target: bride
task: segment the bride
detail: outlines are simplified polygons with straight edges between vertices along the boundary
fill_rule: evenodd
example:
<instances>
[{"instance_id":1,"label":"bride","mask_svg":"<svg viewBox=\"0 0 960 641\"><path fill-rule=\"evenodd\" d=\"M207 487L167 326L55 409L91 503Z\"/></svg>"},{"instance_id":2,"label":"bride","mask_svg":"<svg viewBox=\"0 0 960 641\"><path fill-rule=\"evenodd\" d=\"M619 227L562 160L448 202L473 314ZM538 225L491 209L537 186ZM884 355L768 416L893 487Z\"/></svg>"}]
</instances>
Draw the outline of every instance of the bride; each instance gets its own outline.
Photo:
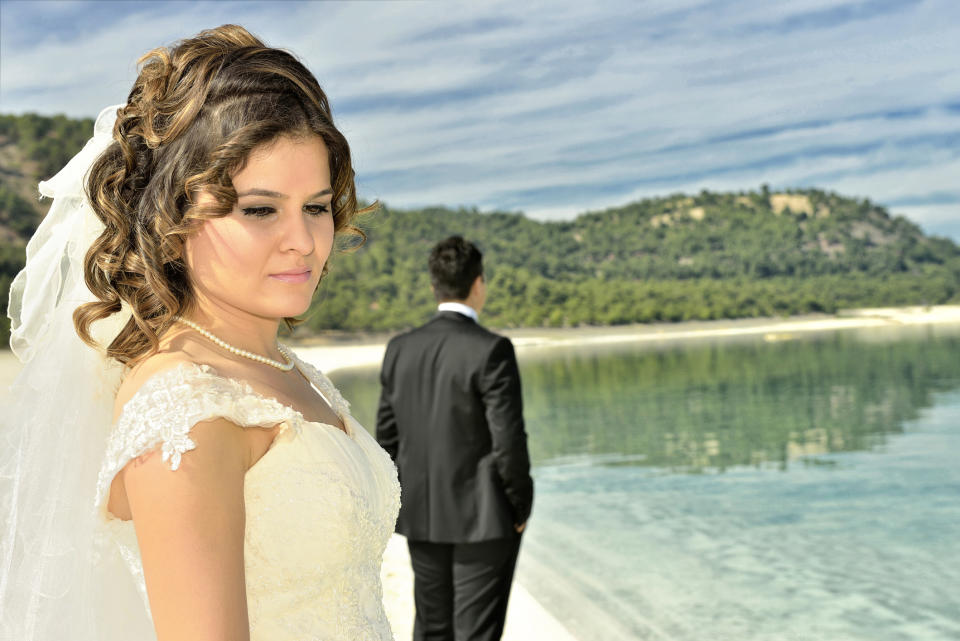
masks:
<instances>
[{"instance_id":1,"label":"bride","mask_svg":"<svg viewBox=\"0 0 960 641\"><path fill-rule=\"evenodd\" d=\"M350 415L348 405L326 377L276 341L278 328L308 310L340 233L358 233L351 225L357 206L348 144L332 121L326 97L312 74L293 55L264 45L239 26L227 25L146 54L127 103L100 113L92 140L58 175L40 187L55 203L28 247L28 263L11 288L12 348L25 364L14 387L17 404L4 418L0 455L0 496L4 516L0 562L0 637L20 640L63 639L355 640L392 638L382 603L379 565L399 508L399 486L391 459Z\"/></svg>"}]
</instances>

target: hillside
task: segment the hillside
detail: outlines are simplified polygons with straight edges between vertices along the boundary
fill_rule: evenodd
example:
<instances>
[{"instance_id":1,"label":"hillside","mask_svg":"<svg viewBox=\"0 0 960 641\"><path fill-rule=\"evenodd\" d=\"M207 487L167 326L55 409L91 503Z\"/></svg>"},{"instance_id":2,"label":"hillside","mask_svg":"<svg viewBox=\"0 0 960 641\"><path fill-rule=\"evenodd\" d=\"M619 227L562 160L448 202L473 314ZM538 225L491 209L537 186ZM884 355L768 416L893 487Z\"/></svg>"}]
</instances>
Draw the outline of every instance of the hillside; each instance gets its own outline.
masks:
<instances>
[{"instance_id":1,"label":"hillside","mask_svg":"<svg viewBox=\"0 0 960 641\"><path fill-rule=\"evenodd\" d=\"M93 119L75 120L64 116L46 117L33 114L19 116L0 115L0 242L16 244L28 240L49 205L38 201L37 184L40 180L51 177L80 149L92 133Z\"/></svg>"},{"instance_id":2,"label":"hillside","mask_svg":"<svg viewBox=\"0 0 960 641\"><path fill-rule=\"evenodd\" d=\"M917 226L870 203L815 190L779 194L762 191L750 193L681 195L645 200L600 212L587 213L570 222L542 223L514 214L442 209L403 211L385 207L363 223L371 241L353 255L337 258L311 324L318 329L334 326L386 329L414 324L430 313L431 302L425 271L426 252L434 241L452 232L475 239L485 252L492 292L485 315L501 326L577 325L745 317L834 311L843 307L941 303L957 299L960 292L960 248L950 240L925 236Z\"/></svg>"},{"instance_id":3,"label":"hillside","mask_svg":"<svg viewBox=\"0 0 960 641\"><path fill-rule=\"evenodd\" d=\"M960 248L950 240L925 236L917 226L870 202L816 190L773 193L765 188L755 192L682 194L645 200L582 215L568 222L540 223L517 213L482 213L472 210L437 208L406 211L385 206L361 222L370 239L360 250L336 257L304 329L394 330L415 325L430 315L433 304L425 271L427 250L440 238L456 232L474 240L484 249L491 295L483 317L492 326L562 326L745 317L833 311L845 307L943 303L960 301ZM36 181L53 173L85 142L93 122L28 115L0 117L0 290L5 301L9 281L22 264L23 246L49 204L36 200Z\"/></svg>"}]
</instances>

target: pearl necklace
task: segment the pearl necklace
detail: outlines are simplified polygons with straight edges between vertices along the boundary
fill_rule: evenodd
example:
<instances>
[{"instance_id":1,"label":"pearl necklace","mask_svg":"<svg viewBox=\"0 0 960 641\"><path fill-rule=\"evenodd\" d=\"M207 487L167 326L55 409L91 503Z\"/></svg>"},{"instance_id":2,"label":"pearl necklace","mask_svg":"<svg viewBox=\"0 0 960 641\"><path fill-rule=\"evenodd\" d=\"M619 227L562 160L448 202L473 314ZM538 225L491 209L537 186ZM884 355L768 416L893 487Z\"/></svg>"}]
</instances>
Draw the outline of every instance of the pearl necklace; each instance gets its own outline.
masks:
<instances>
[{"instance_id":1,"label":"pearl necklace","mask_svg":"<svg viewBox=\"0 0 960 641\"><path fill-rule=\"evenodd\" d=\"M291 355L285 347L279 343L276 344L277 348L281 353L287 362L285 363L256 354L239 348L229 344L197 324L191 321L175 315L174 321L181 323L190 327L214 343L226 350L239 356L258 362L269 365L283 371L288 371L292 370L295 364Z\"/></svg>"}]
</instances>

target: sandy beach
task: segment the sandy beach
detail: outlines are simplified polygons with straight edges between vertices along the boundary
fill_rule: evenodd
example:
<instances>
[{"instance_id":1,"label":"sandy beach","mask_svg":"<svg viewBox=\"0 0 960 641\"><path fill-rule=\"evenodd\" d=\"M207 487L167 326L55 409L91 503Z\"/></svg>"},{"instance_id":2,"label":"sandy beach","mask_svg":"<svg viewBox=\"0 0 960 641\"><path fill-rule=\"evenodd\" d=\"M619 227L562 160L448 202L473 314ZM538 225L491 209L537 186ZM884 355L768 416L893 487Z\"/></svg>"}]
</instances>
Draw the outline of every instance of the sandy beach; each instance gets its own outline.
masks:
<instances>
[{"instance_id":1,"label":"sandy beach","mask_svg":"<svg viewBox=\"0 0 960 641\"><path fill-rule=\"evenodd\" d=\"M654 345L701 340L749 338L760 336L764 341L771 342L786 340L817 332L872 328L893 328L922 325L960 325L960 304L927 307L871 308L844 311L836 315L815 315L794 317L704 321L604 327L562 328L527 328L501 331L512 339L520 358L536 358L562 347L592 347L630 343L643 343ZM388 336L368 336L360 340L318 338L297 347L297 352L328 373L341 369L378 366L382 360Z\"/></svg>"},{"instance_id":2,"label":"sandy beach","mask_svg":"<svg viewBox=\"0 0 960 641\"><path fill-rule=\"evenodd\" d=\"M960 324L960 306L936 306L932 307L887 308L852 310L833 316L826 315L777 319L759 319L598 328L554 329L526 329L506 331L516 345L519 360L546 357L557 348L595 347L631 343L646 343L652 346L702 339L761 338L765 341L789 340L814 332L881 327L893 328L913 325ZM395 534L387 547L382 572L386 607L396 639L410 639L413 619L412 578L405 540ZM317 339L296 348L299 355L328 373L347 368L376 367L381 362L388 336L360 338ZM531 640L570 641L575 638L520 584L515 583L510 603L504 639L510 641ZM0 353L0 407L9 402L9 388L20 365L8 350Z\"/></svg>"}]
</instances>

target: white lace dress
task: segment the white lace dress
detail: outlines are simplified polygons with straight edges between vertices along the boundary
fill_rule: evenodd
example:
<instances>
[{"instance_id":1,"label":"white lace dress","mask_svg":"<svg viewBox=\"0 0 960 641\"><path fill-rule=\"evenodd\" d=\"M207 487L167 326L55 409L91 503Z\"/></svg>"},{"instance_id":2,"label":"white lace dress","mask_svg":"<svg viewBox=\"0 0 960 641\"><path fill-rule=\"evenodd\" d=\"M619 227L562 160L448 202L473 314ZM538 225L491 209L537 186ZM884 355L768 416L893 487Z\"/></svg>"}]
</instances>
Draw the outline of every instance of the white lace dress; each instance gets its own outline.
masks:
<instances>
[{"instance_id":1,"label":"white lace dress","mask_svg":"<svg viewBox=\"0 0 960 641\"><path fill-rule=\"evenodd\" d=\"M297 358L297 366L339 415L348 432L331 425L307 421L298 411L257 393L246 383L221 377L210 367L186 363L150 378L124 406L111 434L99 478L97 506L147 603L142 566L132 521L117 520L106 509L112 478L133 458L161 446L163 459L176 471L183 453L196 447L188 434L194 424L217 416L248 428L282 426L268 452L246 472L244 491L246 515L244 554L251 641L352 641L393 639L383 606L380 573L381 560L399 510L400 492L395 465L370 434L349 414L349 406L327 377Z\"/></svg>"}]
</instances>

